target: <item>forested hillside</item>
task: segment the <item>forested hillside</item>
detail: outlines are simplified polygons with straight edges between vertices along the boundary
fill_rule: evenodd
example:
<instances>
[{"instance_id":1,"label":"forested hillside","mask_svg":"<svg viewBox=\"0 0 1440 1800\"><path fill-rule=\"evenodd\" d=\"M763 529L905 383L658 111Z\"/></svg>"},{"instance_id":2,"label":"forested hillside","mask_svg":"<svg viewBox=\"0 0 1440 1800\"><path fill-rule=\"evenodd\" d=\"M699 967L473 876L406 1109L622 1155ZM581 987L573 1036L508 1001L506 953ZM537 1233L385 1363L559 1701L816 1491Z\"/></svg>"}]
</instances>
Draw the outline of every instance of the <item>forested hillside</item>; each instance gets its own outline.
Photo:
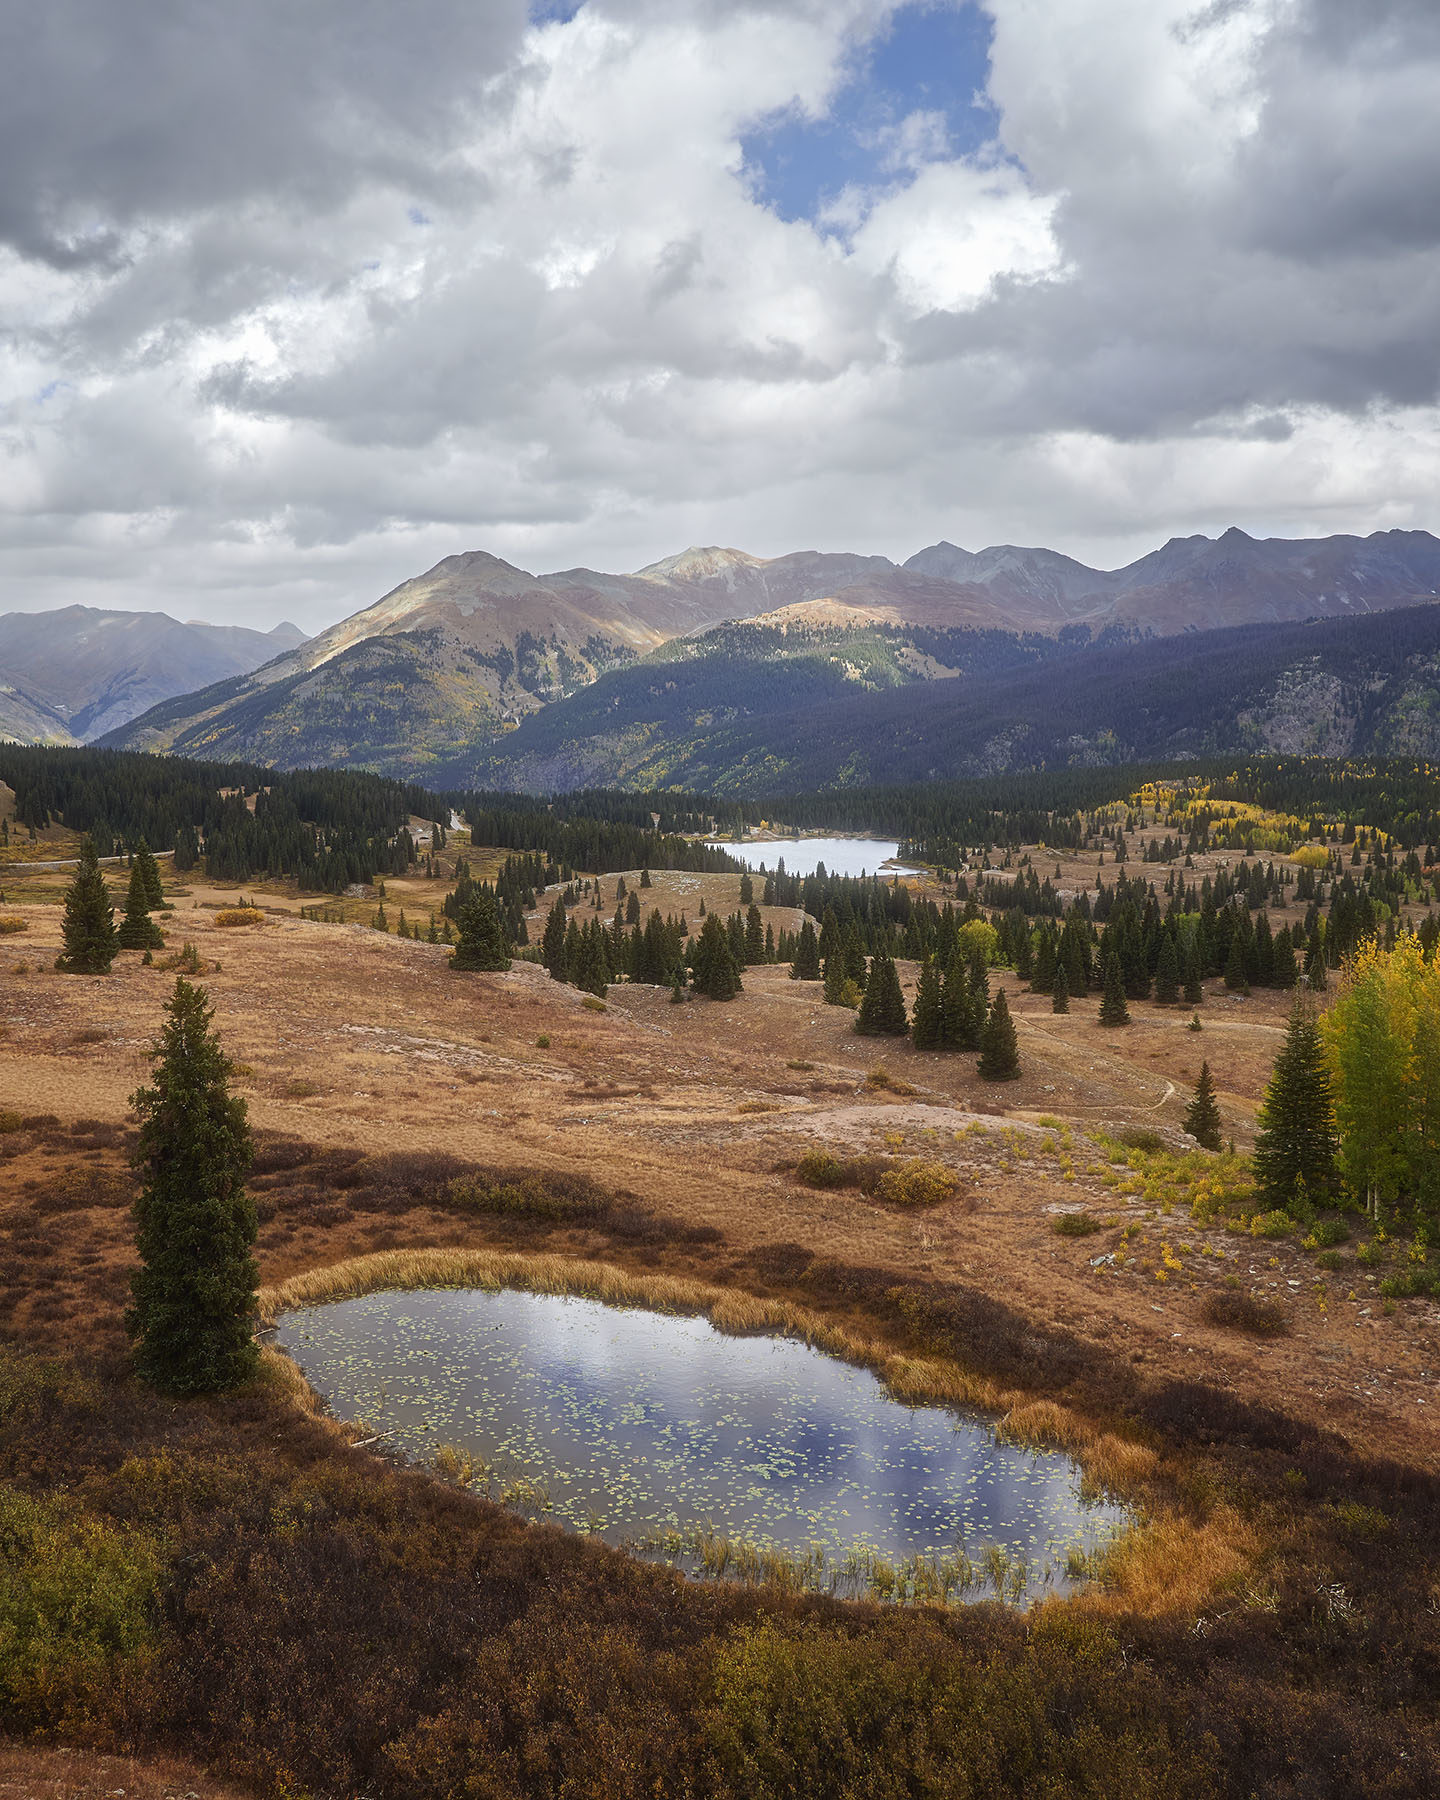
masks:
<instances>
[{"instance_id":1,"label":"forested hillside","mask_svg":"<svg viewBox=\"0 0 1440 1800\"><path fill-rule=\"evenodd\" d=\"M487 757L449 771L450 778L537 789L608 780L647 786L671 783L726 794L754 794L1229 753L1433 755L1440 751L1440 607L1426 606L1361 618L1263 626L1136 641L1017 638L990 632L893 633L874 625L856 633L814 634L792 649L754 626L707 634L680 660L646 663L605 677L584 692L526 722ZM963 672L903 688L906 659L924 654Z\"/></svg>"}]
</instances>

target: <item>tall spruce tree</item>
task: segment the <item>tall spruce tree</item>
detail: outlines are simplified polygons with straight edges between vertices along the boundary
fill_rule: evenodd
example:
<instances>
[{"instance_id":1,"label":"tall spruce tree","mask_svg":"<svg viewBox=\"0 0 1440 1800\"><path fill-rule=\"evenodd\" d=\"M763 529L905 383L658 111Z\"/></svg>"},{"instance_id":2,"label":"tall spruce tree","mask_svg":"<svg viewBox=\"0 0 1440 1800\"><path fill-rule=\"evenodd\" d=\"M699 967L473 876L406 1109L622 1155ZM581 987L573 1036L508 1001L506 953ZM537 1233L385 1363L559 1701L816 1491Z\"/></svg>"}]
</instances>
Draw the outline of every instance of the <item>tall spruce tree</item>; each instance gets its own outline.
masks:
<instances>
[{"instance_id":1,"label":"tall spruce tree","mask_svg":"<svg viewBox=\"0 0 1440 1800\"><path fill-rule=\"evenodd\" d=\"M816 933L812 921L807 917L802 925L790 973L792 979L813 981L821 978L821 961Z\"/></svg>"},{"instance_id":2,"label":"tall spruce tree","mask_svg":"<svg viewBox=\"0 0 1440 1800\"><path fill-rule=\"evenodd\" d=\"M1157 963L1155 981L1155 999L1157 1004L1170 1005L1179 1000L1181 992L1181 976L1179 958L1174 938L1167 931L1162 938Z\"/></svg>"},{"instance_id":3,"label":"tall spruce tree","mask_svg":"<svg viewBox=\"0 0 1440 1800\"><path fill-rule=\"evenodd\" d=\"M1215 1089L1207 1061L1203 1061L1194 1095L1185 1114L1184 1129L1205 1149L1218 1152L1222 1147L1222 1122L1215 1095Z\"/></svg>"},{"instance_id":4,"label":"tall spruce tree","mask_svg":"<svg viewBox=\"0 0 1440 1800\"><path fill-rule=\"evenodd\" d=\"M1185 1004L1195 1007L1203 1003L1204 997L1202 982L1200 957L1196 946L1193 942L1186 947L1183 962L1183 997Z\"/></svg>"},{"instance_id":5,"label":"tall spruce tree","mask_svg":"<svg viewBox=\"0 0 1440 1800\"><path fill-rule=\"evenodd\" d=\"M132 868L137 866L141 869L149 910L168 910L164 897L158 863L143 837L136 844L133 851Z\"/></svg>"},{"instance_id":6,"label":"tall spruce tree","mask_svg":"<svg viewBox=\"0 0 1440 1800\"><path fill-rule=\"evenodd\" d=\"M1250 988L1244 945L1240 930L1236 929L1232 933L1230 947L1224 967L1223 976L1225 987L1229 990L1248 995Z\"/></svg>"},{"instance_id":7,"label":"tall spruce tree","mask_svg":"<svg viewBox=\"0 0 1440 1800\"><path fill-rule=\"evenodd\" d=\"M63 949L54 966L60 972L76 974L103 974L109 972L118 948L111 898L91 839L87 835L82 844L78 866L65 894L62 928Z\"/></svg>"},{"instance_id":8,"label":"tall spruce tree","mask_svg":"<svg viewBox=\"0 0 1440 1800\"><path fill-rule=\"evenodd\" d=\"M553 979L565 981L567 977L566 964L567 917L563 897L557 897L548 914L542 938L542 962Z\"/></svg>"},{"instance_id":9,"label":"tall spruce tree","mask_svg":"<svg viewBox=\"0 0 1440 1800\"><path fill-rule=\"evenodd\" d=\"M133 1303L126 1316L140 1375L153 1385L180 1395L224 1390L247 1378L258 1364L253 1332L257 1270L250 1251L256 1236L256 1211L243 1189L252 1156L245 1102L228 1091L233 1067L210 1028L213 1015L205 991L179 978L153 1053L153 1083L131 1097L141 1126L135 1160L144 1181L133 1212L141 1267L132 1279Z\"/></svg>"},{"instance_id":10,"label":"tall spruce tree","mask_svg":"<svg viewBox=\"0 0 1440 1800\"><path fill-rule=\"evenodd\" d=\"M745 958L747 965L754 966L763 964L766 960L764 928L762 916L757 906L751 902L748 907L745 923Z\"/></svg>"},{"instance_id":11,"label":"tall spruce tree","mask_svg":"<svg viewBox=\"0 0 1440 1800\"><path fill-rule=\"evenodd\" d=\"M1052 990L1052 1014L1069 1014L1069 991L1067 975L1064 967L1060 966L1055 971Z\"/></svg>"},{"instance_id":12,"label":"tall spruce tree","mask_svg":"<svg viewBox=\"0 0 1440 1800\"><path fill-rule=\"evenodd\" d=\"M912 1042L917 1050L934 1051L943 1049L945 1037L941 979L934 957L926 959L921 969L914 1006L911 1027Z\"/></svg>"},{"instance_id":13,"label":"tall spruce tree","mask_svg":"<svg viewBox=\"0 0 1440 1800\"><path fill-rule=\"evenodd\" d=\"M1007 1080L1017 1078L1021 1073L1018 1039L1003 989L996 994L980 1038L980 1054L977 1071L981 1078L988 1080Z\"/></svg>"},{"instance_id":14,"label":"tall spruce tree","mask_svg":"<svg viewBox=\"0 0 1440 1800\"><path fill-rule=\"evenodd\" d=\"M942 1006L946 1046L952 1050L977 1050L985 1015L978 1007L972 992L967 962L963 950L957 946L947 967L942 992Z\"/></svg>"},{"instance_id":15,"label":"tall spruce tree","mask_svg":"<svg viewBox=\"0 0 1440 1800\"><path fill-rule=\"evenodd\" d=\"M164 940L162 933L149 916L150 902L142 866L138 857L132 862L125 915L116 934L116 942L120 948L146 950L163 946Z\"/></svg>"},{"instance_id":16,"label":"tall spruce tree","mask_svg":"<svg viewBox=\"0 0 1440 1800\"><path fill-rule=\"evenodd\" d=\"M695 992L717 1001L728 1001L742 991L741 975L731 945L729 933L717 913L711 912L706 918L692 960L692 987Z\"/></svg>"},{"instance_id":17,"label":"tall spruce tree","mask_svg":"<svg viewBox=\"0 0 1440 1800\"><path fill-rule=\"evenodd\" d=\"M864 994L854 1026L855 1031L863 1035L905 1036L908 1032L906 1010L898 974L893 960L884 953L878 951L871 961Z\"/></svg>"},{"instance_id":18,"label":"tall spruce tree","mask_svg":"<svg viewBox=\"0 0 1440 1800\"><path fill-rule=\"evenodd\" d=\"M1322 1203L1334 1189L1338 1149L1331 1079L1316 1018L1303 1004L1297 1004L1291 1014L1286 1034L1262 1102L1252 1164L1261 1195L1275 1208Z\"/></svg>"},{"instance_id":19,"label":"tall spruce tree","mask_svg":"<svg viewBox=\"0 0 1440 1800\"><path fill-rule=\"evenodd\" d=\"M1098 1016L1101 1026L1116 1027L1128 1025L1130 1021L1120 961L1117 955L1113 952L1106 957L1104 967L1104 990Z\"/></svg>"},{"instance_id":20,"label":"tall spruce tree","mask_svg":"<svg viewBox=\"0 0 1440 1800\"><path fill-rule=\"evenodd\" d=\"M449 960L453 969L466 972L505 972L511 967L509 948L501 915L493 895L487 888L476 888L460 910L457 920L457 944Z\"/></svg>"}]
</instances>

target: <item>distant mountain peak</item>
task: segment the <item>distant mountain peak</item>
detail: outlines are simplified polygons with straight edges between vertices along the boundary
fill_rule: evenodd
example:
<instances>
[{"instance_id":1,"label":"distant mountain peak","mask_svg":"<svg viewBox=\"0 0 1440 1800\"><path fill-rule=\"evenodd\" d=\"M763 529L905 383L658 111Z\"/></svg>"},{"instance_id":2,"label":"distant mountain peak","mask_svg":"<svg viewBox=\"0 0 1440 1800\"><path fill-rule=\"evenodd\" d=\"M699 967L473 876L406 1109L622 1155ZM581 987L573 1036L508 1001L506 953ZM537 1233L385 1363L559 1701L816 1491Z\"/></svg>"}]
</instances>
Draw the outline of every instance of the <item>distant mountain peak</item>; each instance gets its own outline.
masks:
<instances>
[{"instance_id":1,"label":"distant mountain peak","mask_svg":"<svg viewBox=\"0 0 1440 1800\"><path fill-rule=\"evenodd\" d=\"M683 551L646 566L635 573L642 577L687 581L713 580L717 577L725 577L740 569L753 570L763 567L766 560L737 549L717 546L691 546Z\"/></svg>"}]
</instances>

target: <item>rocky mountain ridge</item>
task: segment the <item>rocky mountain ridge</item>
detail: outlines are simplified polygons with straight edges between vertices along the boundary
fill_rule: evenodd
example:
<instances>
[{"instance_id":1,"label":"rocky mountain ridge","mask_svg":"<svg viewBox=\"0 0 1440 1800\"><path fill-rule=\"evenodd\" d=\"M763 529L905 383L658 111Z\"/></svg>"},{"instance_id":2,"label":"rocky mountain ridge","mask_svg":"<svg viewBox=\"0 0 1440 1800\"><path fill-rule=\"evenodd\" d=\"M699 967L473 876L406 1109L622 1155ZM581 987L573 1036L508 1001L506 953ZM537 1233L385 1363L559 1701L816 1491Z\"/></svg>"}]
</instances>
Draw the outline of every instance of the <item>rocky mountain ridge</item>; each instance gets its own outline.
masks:
<instances>
[{"instance_id":1,"label":"rocky mountain ridge","mask_svg":"<svg viewBox=\"0 0 1440 1800\"><path fill-rule=\"evenodd\" d=\"M536 576L482 550L452 556L299 647L243 675L165 702L108 735L114 746L250 759L288 768L326 762L418 778L473 758L544 709L574 698L600 679L747 618L785 632L893 632L909 640L867 663L913 679L941 679L955 672L946 647L921 647L925 634L967 632L1038 636L1065 645L1212 630L1230 625L1369 614L1431 600L1440 592L1440 540L1420 531L1309 540L1257 540L1234 528L1218 539L1179 538L1118 571L1098 571L1051 550L1002 545L971 553L943 541L898 564L883 556L803 551L766 559L732 547L694 547L625 575L578 568ZM725 639L705 652L725 655Z\"/></svg>"}]
</instances>

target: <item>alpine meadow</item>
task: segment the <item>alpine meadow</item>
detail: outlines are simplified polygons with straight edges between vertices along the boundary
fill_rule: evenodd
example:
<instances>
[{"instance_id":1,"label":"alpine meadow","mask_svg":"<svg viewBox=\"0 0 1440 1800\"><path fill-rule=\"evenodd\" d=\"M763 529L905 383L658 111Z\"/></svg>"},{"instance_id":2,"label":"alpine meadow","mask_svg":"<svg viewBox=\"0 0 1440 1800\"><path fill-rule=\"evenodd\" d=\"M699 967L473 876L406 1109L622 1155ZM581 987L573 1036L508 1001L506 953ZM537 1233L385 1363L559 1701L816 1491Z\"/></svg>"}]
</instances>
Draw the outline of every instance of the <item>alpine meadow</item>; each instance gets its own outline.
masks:
<instances>
[{"instance_id":1,"label":"alpine meadow","mask_svg":"<svg viewBox=\"0 0 1440 1800\"><path fill-rule=\"evenodd\" d=\"M0 1800L1421 1800L1440 1793L1440 373L1440 218L1440 33L1411 0L1151 0L735 0L419 0L410 8L74 0L59 23L0 0L4 504L0 509Z\"/></svg>"}]
</instances>

